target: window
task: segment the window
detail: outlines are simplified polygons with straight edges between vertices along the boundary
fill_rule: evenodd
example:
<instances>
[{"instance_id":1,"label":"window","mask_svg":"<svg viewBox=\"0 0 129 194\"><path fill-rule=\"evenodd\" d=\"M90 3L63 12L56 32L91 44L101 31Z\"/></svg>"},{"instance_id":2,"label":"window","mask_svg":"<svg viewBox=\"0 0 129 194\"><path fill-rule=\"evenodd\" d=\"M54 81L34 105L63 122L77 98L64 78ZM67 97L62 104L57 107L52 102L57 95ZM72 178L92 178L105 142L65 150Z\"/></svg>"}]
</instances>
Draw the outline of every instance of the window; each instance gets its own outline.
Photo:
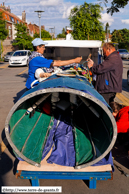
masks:
<instances>
[{"instance_id":1,"label":"window","mask_svg":"<svg viewBox=\"0 0 129 194\"><path fill-rule=\"evenodd\" d=\"M19 24L19 21L17 19L17 24Z\"/></svg>"},{"instance_id":2,"label":"window","mask_svg":"<svg viewBox=\"0 0 129 194\"><path fill-rule=\"evenodd\" d=\"M13 56L26 56L27 54L27 52L25 51L18 51L14 53Z\"/></svg>"},{"instance_id":3,"label":"window","mask_svg":"<svg viewBox=\"0 0 129 194\"><path fill-rule=\"evenodd\" d=\"M31 54L30 50L28 53L28 56L32 55Z\"/></svg>"},{"instance_id":4,"label":"window","mask_svg":"<svg viewBox=\"0 0 129 194\"><path fill-rule=\"evenodd\" d=\"M10 16L10 21L12 21L14 23L15 22L13 17Z\"/></svg>"}]
</instances>

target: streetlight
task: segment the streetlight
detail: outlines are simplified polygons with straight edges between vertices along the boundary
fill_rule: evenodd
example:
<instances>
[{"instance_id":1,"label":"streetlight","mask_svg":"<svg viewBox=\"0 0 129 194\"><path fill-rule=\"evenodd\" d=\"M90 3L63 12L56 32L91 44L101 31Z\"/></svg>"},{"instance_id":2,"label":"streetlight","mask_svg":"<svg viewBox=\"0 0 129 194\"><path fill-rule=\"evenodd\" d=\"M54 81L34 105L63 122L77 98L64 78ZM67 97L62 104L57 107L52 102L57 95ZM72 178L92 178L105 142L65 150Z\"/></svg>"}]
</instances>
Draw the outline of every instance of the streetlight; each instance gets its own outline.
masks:
<instances>
[{"instance_id":1,"label":"streetlight","mask_svg":"<svg viewBox=\"0 0 129 194\"><path fill-rule=\"evenodd\" d=\"M37 10L39 11L34 11L38 13L39 20L39 24L40 34L40 39L41 37L41 27L40 23L41 13L45 11Z\"/></svg>"}]
</instances>

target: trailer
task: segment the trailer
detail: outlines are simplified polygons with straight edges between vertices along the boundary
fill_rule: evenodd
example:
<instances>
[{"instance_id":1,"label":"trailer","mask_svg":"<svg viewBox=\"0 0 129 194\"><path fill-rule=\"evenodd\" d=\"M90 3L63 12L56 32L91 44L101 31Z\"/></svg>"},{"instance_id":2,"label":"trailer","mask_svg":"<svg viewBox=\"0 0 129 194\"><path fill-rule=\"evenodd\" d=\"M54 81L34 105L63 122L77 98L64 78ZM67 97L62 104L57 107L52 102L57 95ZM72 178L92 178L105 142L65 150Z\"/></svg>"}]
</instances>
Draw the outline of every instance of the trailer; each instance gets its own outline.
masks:
<instances>
[{"instance_id":1,"label":"trailer","mask_svg":"<svg viewBox=\"0 0 129 194\"><path fill-rule=\"evenodd\" d=\"M94 180L91 184L91 188L96 188L96 180L111 179L111 173L113 169L113 164L111 152L117 137L117 129L115 120L112 114L112 110L101 95L97 92L87 78L77 75L71 76L71 74L65 74L55 74L43 81L33 88L24 93L23 95L11 109L6 119L5 126L5 131L7 139L13 150L16 156L20 160L20 164L25 164L28 163L29 172L26 172L26 167L22 168L22 165L18 169L18 175L20 170L20 177L28 177L28 180L31 176L33 181L36 176L36 180L43 178L56 178L56 177L64 179L83 179ZM90 45L87 45L87 41L67 41L62 43L62 41L48 41L48 44L46 48L46 56L57 60L59 54L61 60L64 59L69 59L66 53L68 51L70 58L78 56L78 54L85 59L92 52L92 59L99 63L100 57L99 58L100 41L90 41ZM92 171L92 173L87 171L87 167L92 167L100 166L99 171ZM46 172L44 169L49 169L50 165L53 165L52 170ZM102 166L105 166L105 170L101 171ZM106 170L106 165L111 166ZM58 165L54 171L54 165ZM58 172L57 168L61 168L62 169ZM37 180L34 184L38 185ZM33 172L36 167L36 173ZM26 173L30 173L30 176L26 174ZM45 161L45 167L44 164L44 159ZM47 168L47 163L49 167Z\"/></svg>"}]
</instances>

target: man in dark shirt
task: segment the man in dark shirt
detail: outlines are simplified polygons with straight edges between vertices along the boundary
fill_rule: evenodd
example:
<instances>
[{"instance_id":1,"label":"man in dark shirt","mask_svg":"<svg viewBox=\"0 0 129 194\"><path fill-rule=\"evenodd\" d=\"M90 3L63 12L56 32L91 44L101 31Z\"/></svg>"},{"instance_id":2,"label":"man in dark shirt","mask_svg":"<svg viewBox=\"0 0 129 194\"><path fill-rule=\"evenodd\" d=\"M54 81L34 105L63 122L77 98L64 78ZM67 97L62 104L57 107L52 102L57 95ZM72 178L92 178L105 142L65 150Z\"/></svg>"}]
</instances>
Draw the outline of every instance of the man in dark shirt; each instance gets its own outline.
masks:
<instances>
[{"instance_id":1,"label":"man in dark shirt","mask_svg":"<svg viewBox=\"0 0 129 194\"><path fill-rule=\"evenodd\" d=\"M122 60L120 56L115 49L114 45L111 43L105 43L103 46L103 53L105 57L105 60L102 62L103 63L98 65L93 62L93 60L89 59L88 63L88 67L91 68L92 68L92 72L97 75L96 81L95 84L95 88L104 98L108 104L113 101L116 95L116 93L121 93L122 91L122 79L123 67Z\"/></svg>"}]
</instances>

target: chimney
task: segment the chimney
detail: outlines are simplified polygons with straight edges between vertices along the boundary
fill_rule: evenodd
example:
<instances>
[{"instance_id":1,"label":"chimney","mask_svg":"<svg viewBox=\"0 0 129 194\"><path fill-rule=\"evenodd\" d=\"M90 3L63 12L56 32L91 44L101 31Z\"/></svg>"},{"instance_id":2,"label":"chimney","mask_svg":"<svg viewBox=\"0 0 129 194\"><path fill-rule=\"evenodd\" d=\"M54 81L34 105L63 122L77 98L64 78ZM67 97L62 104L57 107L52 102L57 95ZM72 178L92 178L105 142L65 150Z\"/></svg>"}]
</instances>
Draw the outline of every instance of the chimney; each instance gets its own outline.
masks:
<instances>
[{"instance_id":1,"label":"chimney","mask_svg":"<svg viewBox=\"0 0 129 194\"><path fill-rule=\"evenodd\" d=\"M11 13L11 10L9 5L6 10Z\"/></svg>"},{"instance_id":2,"label":"chimney","mask_svg":"<svg viewBox=\"0 0 129 194\"><path fill-rule=\"evenodd\" d=\"M3 1L3 6L5 6L4 3Z\"/></svg>"},{"instance_id":3,"label":"chimney","mask_svg":"<svg viewBox=\"0 0 129 194\"><path fill-rule=\"evenodd\" d=\"M26 21L26 14L24 10L22 13L22 19L25 23Z\"/></svg>"}]
</instances>

